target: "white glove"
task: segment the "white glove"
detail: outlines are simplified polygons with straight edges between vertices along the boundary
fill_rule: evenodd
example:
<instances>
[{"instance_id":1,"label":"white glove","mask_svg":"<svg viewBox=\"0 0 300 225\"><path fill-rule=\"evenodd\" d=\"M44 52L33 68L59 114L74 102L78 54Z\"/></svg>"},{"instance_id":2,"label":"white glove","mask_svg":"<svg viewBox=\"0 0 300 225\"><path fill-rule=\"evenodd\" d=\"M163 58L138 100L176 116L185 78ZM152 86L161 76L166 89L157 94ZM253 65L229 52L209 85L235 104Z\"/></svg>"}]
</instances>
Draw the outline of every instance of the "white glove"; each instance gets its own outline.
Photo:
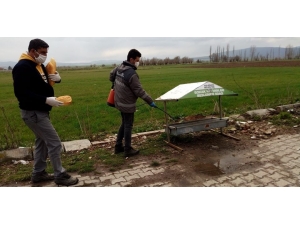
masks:
<instances>
[{"instance_id":1,"label":"white glove","mask_svg":"<svg viewBox=\"0 0 300 225\"><path fill-rule=\"evenodd\" d=\"M57 101L55 97L47 97L46 101L46 105L47 104L51 106L56 107L64 105L64 103L60 101Z\"/></svg>"},{"instance_id":2,"label":"white glove","mask_svg":"<svg viewBox=\"0 0 300 225\"><path fill-rule=\"evenodd\" d=\"M55 74L49 74L49 77L52 81L57 82L61 80L61 78L58 72L56 70Z\"/></svg>"}]
</instances>

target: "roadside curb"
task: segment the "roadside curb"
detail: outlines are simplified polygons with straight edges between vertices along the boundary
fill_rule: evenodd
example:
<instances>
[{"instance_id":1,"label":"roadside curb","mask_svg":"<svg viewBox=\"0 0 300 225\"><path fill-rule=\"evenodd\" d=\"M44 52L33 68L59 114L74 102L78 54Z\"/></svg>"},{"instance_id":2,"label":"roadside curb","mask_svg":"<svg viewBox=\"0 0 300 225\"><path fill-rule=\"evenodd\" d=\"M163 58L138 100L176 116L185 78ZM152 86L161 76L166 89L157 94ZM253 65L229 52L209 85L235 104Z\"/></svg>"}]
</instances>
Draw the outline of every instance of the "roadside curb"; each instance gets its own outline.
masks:
<instances>
[{"instance_id":1,"label":"roadside curb","mask_svg":"<svg viewBox=\"0 0 300 225\"><path fill-rule=\"evenodd\" d=\"M101 141L95 141L91 142L87 139L75 140L74 141L62 142L62 146L63 146L62 150L63 152L67 152L76 151L84 149L88 149L92 146L99 146L112 143L115 142L116 138L115 136L111 136ZM1 151L0 154L0 162L16 159L20 160L23 159L33 159L33 152L34 146L33 148L27 147L19 147L19 148ZM158 130L140 133L132 134L132 139L145 136L148 136L165 132L164 128L163 130Z\"/></svg>"}]
</instances>

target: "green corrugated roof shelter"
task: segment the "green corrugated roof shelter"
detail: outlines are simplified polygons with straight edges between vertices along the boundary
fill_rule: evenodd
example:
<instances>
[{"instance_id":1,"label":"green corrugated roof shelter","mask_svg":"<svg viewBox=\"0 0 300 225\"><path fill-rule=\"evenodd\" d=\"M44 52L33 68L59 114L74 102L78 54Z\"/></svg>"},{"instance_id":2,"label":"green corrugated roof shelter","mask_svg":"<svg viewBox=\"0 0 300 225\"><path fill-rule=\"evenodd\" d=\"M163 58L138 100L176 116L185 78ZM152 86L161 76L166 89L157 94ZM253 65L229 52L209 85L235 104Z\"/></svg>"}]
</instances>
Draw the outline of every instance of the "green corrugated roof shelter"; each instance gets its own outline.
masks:
<instances>
[{"instance_id":1,"label":"green corrugated roof shelter","mask_svg":"<svg viewBox=\"0 0 300 225\"><path fill-rule=\"evenodd\" d=\"M164 102L164 107L166 123L166 129L168 140L168 142L166 142L174 147L179 148L170 143L170 134L180 134L210 129L215 128L220 128L222 134L223 134L222 127L227 126L227 118L222 118L221 96L237 96L238 94L224 88L218 85L208 81L198 82L193 83L181 84L172 89L155 100ZM182 99L195 98L208 97L211 96L218 96L219 100L220 118L213 118L196 121L192 121L184 123L169 124L167 117L167 113L166 102L171 101L177 101Z\"/></svg>"},{"instance_id":2,"label":"green corrugated roof shelter","mask_svg":"<svg viewBox=\"0 0 300 225\"><path fill-rule=\"evenodd\" d=\"M237 96L238 94L224 88L218 85L208 81L207 81L202 82L190 83L185 84L181 84L169 91L163 95L156 99L156 101L173 101L181 99L194 98L213 96Z\"/></svg>"}]
</instances>

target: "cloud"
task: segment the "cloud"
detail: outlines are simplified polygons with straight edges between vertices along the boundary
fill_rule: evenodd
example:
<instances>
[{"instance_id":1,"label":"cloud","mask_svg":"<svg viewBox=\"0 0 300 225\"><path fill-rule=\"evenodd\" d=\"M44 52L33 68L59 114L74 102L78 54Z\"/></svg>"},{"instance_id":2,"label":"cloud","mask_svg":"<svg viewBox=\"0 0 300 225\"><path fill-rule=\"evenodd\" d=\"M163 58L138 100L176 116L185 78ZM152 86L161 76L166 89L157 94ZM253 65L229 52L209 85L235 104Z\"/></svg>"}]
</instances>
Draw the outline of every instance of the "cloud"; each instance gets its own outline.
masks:
<instances>
[{"instance_id":1,"label":"cloud","mask_svg":"<svg viewBox=\"0 0 300 225\"><path fill-rule=\"evenodd\" d=\"M225 2L221 0L201 2L200 6L196 0L187 0L178 4L158 0L148 1L141 1L129 4L114 0L102 2L98 7L92 0L86 0L80 4L72 4L54 0L51 4L47 4L45 15L40 16L40 4L18 2L18 8L15 7L15 0L2 2L3 8L8 9L14 8L14 15L18 15L15 20L11 20L11 10L2 10L0 16L3 37L0 37L0 61L16 61L22 52L26 51L30 40L34 38L42 38L50 45L49 56L60 62L89 62L99 60L125 60L128 50L135 48L141 51L144 57L148 58L155 57L159 58L180 56L197 57L208 55L210 47L214 50L219 46L226 49L227 45L237 50L247 48L253 45L257 47L286 47L287 45L298 46L300 42L297 26L298 7L289 7L289 10L282 10L282 4L272 2L272 11L269 3L260 1L259 5L252 3L245 6L238 1L230 0ZM32 17L25 15L25 12L37 12Z\"/></svg>"},{"instance_id":2,"label":"cloud","mask_svg":"<svg viewBox=\"0 0 300 225\"><path fill-rule=\"evenodd\" d=\"M101 60L125 60L130 49L135 48L139 50L144 58L154 58L152 57L163 58L168 57L172 58L176 56L199 57L209 55L210 47L214 53L218 46L222 49L226 49L228 44L231 51L233 48L236 50L252 47L250 46L263 47L285 47L288 45L295 47L299 46L300 38L294 37L281 38L269 37L182 37L120 37L39 37L49 44L49 49L48 58L53 57L58 62L76 63L83 62L89 62ZM15 37L11 38L5 37L0 37L0 46L1 52L0 57L0 61L16 61L23 52L27 51L28 45L30 40L37 37Z\"/></svg>"}]
</instances>

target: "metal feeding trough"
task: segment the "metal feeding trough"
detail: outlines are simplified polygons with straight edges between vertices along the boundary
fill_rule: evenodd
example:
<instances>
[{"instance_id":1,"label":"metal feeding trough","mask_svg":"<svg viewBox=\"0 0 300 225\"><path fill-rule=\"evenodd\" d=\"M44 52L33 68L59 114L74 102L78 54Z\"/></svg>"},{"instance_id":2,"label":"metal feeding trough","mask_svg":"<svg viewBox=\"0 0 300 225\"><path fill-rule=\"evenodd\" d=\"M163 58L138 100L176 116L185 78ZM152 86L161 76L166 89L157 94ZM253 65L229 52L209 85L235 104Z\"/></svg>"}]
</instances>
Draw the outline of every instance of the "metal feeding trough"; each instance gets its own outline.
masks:
<instances>
[{"instance_id":1,"label":"metal feeding trough","mask_svg":"<svg viewBox=\"0 0 300 225\"><path fill-rule=\"evenodd\" d=\"M205 82L200 82L183 84L179 85L158 98L157 97L156 101L164 101L164 106L166 125L165 130L167 134L168 141L167 144L178 149L183 150L178 147L170 143L170 134L175 136L199 131L204 131L213 129L220 128L221 132L219 133L223 134L222 128L227 126L228 118L222 117L221 96L236 96L239 95L218 85L208 81L203 81ZM193 98L209 97L210 96L218 96L218 102L220 114L219 118L213 117L207 117L191 121L176 123L169 124L169 122L167 110L166 103L170 101L176 101L184 99Z\"/></svg>"},{"instance_id":2,"label":"metal feeding trough","mask_svg":"<svg viewBox=\"0 0 300 225\"><path fill-rule=\"evenodd\" d=\"M191 121L168 125L168 130L166 127L166 131L169 130L169 133L172 135L176 136L182 134L190 133L200 131L208 130L218 128L226 127L227 125L228 118L204 118L206 119Z\"/></svg>"}]
</instances>

